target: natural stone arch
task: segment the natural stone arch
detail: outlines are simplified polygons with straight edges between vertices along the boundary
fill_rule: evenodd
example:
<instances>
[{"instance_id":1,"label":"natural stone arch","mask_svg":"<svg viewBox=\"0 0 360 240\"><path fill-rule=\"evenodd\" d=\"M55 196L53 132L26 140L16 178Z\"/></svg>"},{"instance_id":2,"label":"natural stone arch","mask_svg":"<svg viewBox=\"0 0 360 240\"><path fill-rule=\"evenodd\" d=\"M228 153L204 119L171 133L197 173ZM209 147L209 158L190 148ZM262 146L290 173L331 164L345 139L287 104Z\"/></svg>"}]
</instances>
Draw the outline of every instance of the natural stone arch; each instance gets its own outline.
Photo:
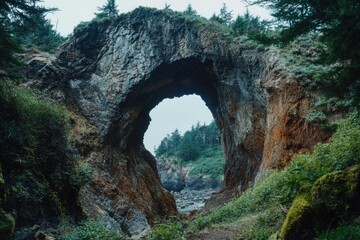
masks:
<instances>
[{"instance_id":1,"label":"natural stone arch","mask_svg":"<svg viewBox=\"0 0 360 240\"><path fill-rule=\"evenodd\" d=\"M225 168L225 188L233 193L242 191L268 168L283 168L294 153L302 149L309 149L318 141L324 137L317 128L308 124L304 119L309 103L301 86L284 69L275 50L259 51L252 47L228 39L226 35L206 25L171 12L140 8L128 14L122 15L113 20L105 20L99 23L93 22L81 29L77 29L68 42L64 44L55 57L48 57L46 62L39 58L35 58L29 63L33 67L26 73L30 85L39 88L53 96L61 99L87 118L90 123L97 127L102 143L101 147L94 149L86 157L99 173L86 192L91 207L102 209L102 214L128 228L132 228L129 222L146 216L151 222L157 216L174 214L176 210L172 196L162 188L157 172L154 157L143 147L142 138L149 122L149 112L162 99L190 93L197 93L203 98L212 113L221 132L226 161Z\"/></svg>"}]
</instances>

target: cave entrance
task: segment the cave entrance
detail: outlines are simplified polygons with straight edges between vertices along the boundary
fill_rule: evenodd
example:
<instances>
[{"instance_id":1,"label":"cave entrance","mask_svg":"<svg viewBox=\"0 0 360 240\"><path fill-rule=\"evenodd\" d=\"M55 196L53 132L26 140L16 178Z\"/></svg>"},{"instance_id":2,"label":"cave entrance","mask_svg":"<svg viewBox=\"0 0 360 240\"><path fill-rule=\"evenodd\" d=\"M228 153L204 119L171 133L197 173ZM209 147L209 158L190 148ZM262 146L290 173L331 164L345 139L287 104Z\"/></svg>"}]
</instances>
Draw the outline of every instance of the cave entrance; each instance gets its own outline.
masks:
<instances>
[{"instance_id":1,"label":"cave entrance","mask_svg":"<svg viewBox=\"0 0 360 240\"><path fill-rule=\"evenodd\" d=\"M155 156L157 163L157 167L161 182L164 188L172 193L175 198L178 211L185 213L198 209L204 206L206 200L210 197L212 193L217 191L223 186L224 172L224 157L221 144L220 132L215 123L211 113L200 96L194 94L170 99L165 99L149 112L151 120L148 128L144 136L144 146Z\"/></svg>"}]
</instances>

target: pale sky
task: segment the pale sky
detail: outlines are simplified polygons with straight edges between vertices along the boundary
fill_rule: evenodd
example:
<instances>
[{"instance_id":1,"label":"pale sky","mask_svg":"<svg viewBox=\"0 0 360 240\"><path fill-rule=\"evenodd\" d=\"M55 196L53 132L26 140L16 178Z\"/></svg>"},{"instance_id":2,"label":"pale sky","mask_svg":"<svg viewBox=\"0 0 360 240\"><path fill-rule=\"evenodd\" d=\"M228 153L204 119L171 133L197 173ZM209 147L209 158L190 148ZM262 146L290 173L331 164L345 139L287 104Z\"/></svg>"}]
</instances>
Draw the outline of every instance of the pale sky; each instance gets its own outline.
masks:
<instances>
[{"instance_id":1,"label":"pale sky","mask_svg":"<svg viewBox=\"0 0 360 240\"><path fill-rule=\"evenodd\" d=\"M116 0L120 13L125 13L131 11L140 6L143 6L163 9L166 3L169 4L171 9L178 11L184 11L188 5L190 3L195 10L197 11L199 15L209 18L214 12L218 14L224 2L227 5L228 9L233 11L234 17L239 14L243 14L246 9L246 5L243 0ZM48 18L56 25L57 22L57 29L63 36L71 33L74 27L82 21L89 21L94 17L94 13L98 11L96 7L101 7L107 0L44 0L43 3L46 7L55 7L60 10L49 15ZM256 6L252 6L248 8L252 15L259 16L264 19L269 19L270 16L267 10Z\"/></svg>"},{"instance_id":2,"label":"pale sky","mask_svg":"<svg viewBox=\"0 0 360 240\"><path fill-rule=\"evenodd\" d=\"M210 124L213 119L212 114L203 101L198 95L187 95L180 98L165 99L150 112L151 121L148 129L144 137L144 143L146 148L153 153L154 146L158 146L164 137L177 129L183 134L199 121L202 126L203 123Z\"/></svg>"},{"instance_id":3,"label":"pale sky","mask_svg":"<svg viewBox=\"0 0 360 240\"><path fill-rule=\"evenodd\" d=\"M182 134L198 122L209 124L213 118L209 110L199 96L191 95L173 99L166 99L151 111L150 116L152 120L144 138L144 143L146 148L153 153L154 147L159 145L161 140L168 134L172 132L177 128ZM125 13L131 11L140 6L143 6L163 9L165 4L169 4L172 10L180 11L184 11L189 3L198 13L198 14L207 18L211 17L215 12L217 15L225 2L229 11L233 11L234 18L239 14L243 14L246 10L246 4L241 0L117 0L116 2L120 13ZM65 36L71 33L76 25L83 21L89 21L94 18L94 14L107 0L44 0L43 3L46 7L54 7L59 9L59 11L49 14L48 17L56 27L58 32ZM265 19L271 18L267 10L253 6L248 8L252 15Z\"/></svg>"}]
</instances>

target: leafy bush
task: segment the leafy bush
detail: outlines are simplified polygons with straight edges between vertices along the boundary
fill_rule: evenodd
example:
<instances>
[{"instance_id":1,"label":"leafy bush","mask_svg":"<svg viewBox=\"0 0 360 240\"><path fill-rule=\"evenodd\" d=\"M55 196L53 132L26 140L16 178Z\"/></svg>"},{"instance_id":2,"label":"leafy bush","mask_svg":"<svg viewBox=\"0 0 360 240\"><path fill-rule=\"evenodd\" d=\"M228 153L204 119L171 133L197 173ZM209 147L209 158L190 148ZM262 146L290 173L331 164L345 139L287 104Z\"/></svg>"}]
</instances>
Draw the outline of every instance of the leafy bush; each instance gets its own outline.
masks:
<instances>
[{"instance_id":1,"label":"leafy bush","mask_svg":"<svg viewBox=\"0 0 360 240\"><path fill-rule=\"evenodd\" d=\"M112 229L108 227L101 221L93 220L91 219L84 222L63 236L63 240L105 240L103 239L110 240L118 240L125 239L125 238L119 230Z\"/></svg>"}]
</instances>

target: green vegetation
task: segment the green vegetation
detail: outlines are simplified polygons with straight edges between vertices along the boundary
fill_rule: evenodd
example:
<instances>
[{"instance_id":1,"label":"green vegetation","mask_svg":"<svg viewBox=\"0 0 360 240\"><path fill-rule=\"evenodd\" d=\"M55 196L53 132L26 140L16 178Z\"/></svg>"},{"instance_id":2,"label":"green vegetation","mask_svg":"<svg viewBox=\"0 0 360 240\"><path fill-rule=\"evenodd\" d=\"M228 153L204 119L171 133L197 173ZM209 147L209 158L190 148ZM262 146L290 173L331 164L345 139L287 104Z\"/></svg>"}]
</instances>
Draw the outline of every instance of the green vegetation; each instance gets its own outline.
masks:
<instances>
[{"instance_id":1,"label":"green vegetation","mask_svg":"<svg viewBox=\"0 0 360 240\"><path fill-rule=\"evenodd\" d=\"M21 20L17 20L11 23L11 31L14 35L16 41L27 47L35 47L41 50L50 52L54 50L61 44L65 41L65 38L63 37L53 29L53 25L51 24L50 20L46 19L46 12L36 12L29 15L29 20L25 21Z\"/></svg>"},{"instance_id":2,"label":"green vegetation","mask_svg":"<svg viewBox=\"0 0 360 240\"><path fill-rule=\"evenodd\" d=\"M70 214L74 217L82 215L81 210L78 204L78 193L83 173L77 172L75 166L77 161L72 156L72 151L68 139L71 115L66 111L64 107L52 100L41 97L26 89L14 85L8 82L1 82L0 87L0 159L3 181L0 187L0 208L9 211L15 210L22 213L16 216L16 225L20 226L38 223L39 219L44 218L46 214L51 214L55 217L65 214ZM39 209L39 205L47 210L34 212L34 208Z\"/></svg>"},{"instance_id":3,"label":"green vegetation","mask_svg":"<svg viewBox=\"0 0 360 240\"><path fill-rule=\"evenodd\" d=\"M83 223L76 227L72 229L66 234L62 237L62 239L67 240L104 240L102 239L111 240L119 240L124 239L126 238L122 235L121 231L117 230L107 227L105 223L100 220L94 220L90 219L83 222Z\"/></svg>"},{"instance_id":4,"label":"green vegetation","mask_svg":"<svg viewBox=\"0 0 360 240\"><path fill-rule=\"evenodd\" d=\"M356 213L360 199L360 165L355 165L347 170L328 173L320 178L310 187L303 189L293 202L285 221L281 229L280 236L284 239L292 239L299 237L302 239L309 239L314 237L317 232L336 226L340 219L344 220L351 219Z\"/></svg>"},{"instance_id":5,"label":"green vegetation","mask_svg":"<svg viewBox=\"0 0 360 240\"><path fill-rule=\"evenodd\" d=\"M317 238L319 240L334 240L332 239L341 240L356 239L360 239L360 218L358 218L346 225L341 225L338 227L334 229L321 233Z\"/></svg>"},{"instance_id":6,"label":"green vegetation","mask_svg":"<svg viewBox=\"0 0 360 240\"><path fill-rule=\"evenodd\" d=\"M268 239L271 235L279 230L285 221L286 214L291 205L302 206L290 210L288 216L295 216L291 222L296 223L306 222L296 217L300 214L313 213L306 210L311 208L311 205L306 194L312 186L312 196L319 196L317 206L320 213L327 212L323 209L335 209L331 206L344 206L336 209L335 214L339 214L338 209L343 209L343 217L341 220L351 219L351 208L346 207L352 200L346 199L340 204L335 204L340 199L346 198L351 195L344 193L344 191L357 191L356 188L351 187L351 181L359 181L354 178L350 181L342 181L345 185L337 184L331 180L326 180L332 188L323 188L325 179L342 179L330 177L336 175L341 175L342 171L352 166L358 166L360 163L360 127L359 114L353 112L347 120L342 120L339 124L338 130L332 137L328 143L319 144L315 149L313 154L309 154L299 155L294 158L290 166L281 172L271 172L254 186L250 188L236 199L225 206L214 210L209 214L203 215L191 222L186 230L188 233L200 231L205 228L210 229L232 229L240 234L245 239ZM320 201L326 205L330 203L329 208L321 207ZM300 234L307 234L305 226ZM333 191L327 192L319 189L330 189ZM348 208L349 214L345 213ZM326 229L319 227L318 230Z\"/></svg>"},{"instance_id":7,"label":"green vegetation","mask_svg":"<svg viewBox=\"0 0 360 240\"><path fill-rule=\"evenodd\" d=\"M0 208L0 238L4 240L8 240L12 239L12 235L14 231L15 225L15 221L13 217L9 214L7 214L2 210Z\"/></svg>"},{"instance_id":8,"label":"green vegetation","mask_svg":"<svg viewBox=\"0 0 360 240\"><path fill-rule=\"evenodd\" d=\"M177 129L162 140L160 145L155 151L157 158L168 158L177 159L173 162L176 164L186 165L191 167L190 176L205 176L210 179L216 179L221 180L223 176L223 172L224 160L220 140L220 133L214 121L208 125L202 125L198 124L181 136Z\"/></svg>"},{"instance_id":9,"label":"green vegetation","mask_svg":"<svg viewBox=\"0 0 360 240\"><path fill-rule=\"evenodd\" d=\"M223 5L220 11L219 15L217 15L214 13L210 19L211 21L215 21L221 24L228 25L229 25L233 22L232 21L233 16L232 11L228 11L228 9L225 3L223 3Z\"/></svg>"},{"instance_id":10,"label":"green vegetation","mask_svg":"<svg viewBox=\"0 0 360 240\"><path fill-rule=\"evenodd\" d=\"M250 3L267 5L272 11L272 15L279 21L280 37L280 41L287 42L307 33L315 33L326 48L321 57L331 68L319 73L322 79L321 83L327 92L330 92L329 96L335 96L338 98L347 100L352 107L359 108L360 104L359 91L360 93L360 74L358 70L360 66L360 44L358 40L360 32L360 4L357 0L339 1L332 1L310 0L306 1L292 0L254 0Z\"/></svg>"},{"instance_id":11,"label":"green vegetation","mask_svg":"<svg viewBox=\"0 0 360 240\"><path fill-rule=\"evenodd\" d=\"M115 0L107 0L107 1L103 6L98 8L99 12L94 14L96 15L96 19L107 18L111 18L115 17L119 15L118 12L117 6Z\"/></svg>"},{"instance_id":12,"label":"green vegetation","mask_svg":"<svg viewBox=\"0 0 360 240\"><path fill-rule=\"evenodd\" d=\"M21 46L33 46L45 51L51 51L61 44L65 39L61 36L53 29L53 25L45 18L47 13L57 10L55 8L49 9L39 6L40 0L27 1L25 0L6 0L0 4L0 52L0 62L1 66L5 66L5 68L12 67L18 63L13 54L21 50Z\"/></svg>"},{"instance_id":13,"label":"green vegetation","mask_svg":"<svg viewBox=\"0 0 360 240\"><path fill-rule=\"evenodd\" d=\"M156 224L147 238L149 240L182 240L186 239L186 235L185 233L183 224L181 222L177 221L178 222L173 222L158 224Z\"/></svg>"}]
</instances>

